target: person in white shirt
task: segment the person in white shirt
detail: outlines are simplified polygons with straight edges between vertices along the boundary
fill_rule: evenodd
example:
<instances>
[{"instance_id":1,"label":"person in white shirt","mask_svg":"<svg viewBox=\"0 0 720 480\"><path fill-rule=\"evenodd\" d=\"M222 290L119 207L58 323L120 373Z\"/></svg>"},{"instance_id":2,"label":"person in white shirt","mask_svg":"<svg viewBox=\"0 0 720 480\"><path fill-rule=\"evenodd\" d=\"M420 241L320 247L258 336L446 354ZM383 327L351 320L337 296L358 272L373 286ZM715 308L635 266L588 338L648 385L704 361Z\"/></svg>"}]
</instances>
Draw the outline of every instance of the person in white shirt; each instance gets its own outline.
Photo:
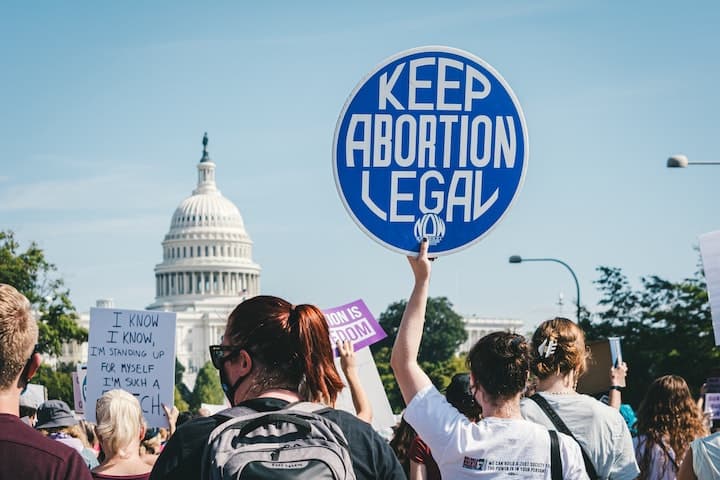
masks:
<instances>
[{"instance_id":1,"label":"person in white shirt","mask_svg":"<svg viewBox=\"0 0 720 480\"><path fill-rule=\"evenodd\" d=\"M496 332L479 339L468 355L473 398L482 406L483 419L474 424L447 402L418 364L417 358L423 330L431 267L431 262L428 256L428 242L423 239L418 257L408 257L414 275L415 283L400 325L392 353L391 364L403 397L407 405L404 416L430 448L444 478L506 478L551 480L552 476L551 438L547 429L522 419L519 402L529 376L529 345L522 336L506 332ZM562 479L587 479L578 445L567 436L558 434Z\"/></svg>"}]
</instances>

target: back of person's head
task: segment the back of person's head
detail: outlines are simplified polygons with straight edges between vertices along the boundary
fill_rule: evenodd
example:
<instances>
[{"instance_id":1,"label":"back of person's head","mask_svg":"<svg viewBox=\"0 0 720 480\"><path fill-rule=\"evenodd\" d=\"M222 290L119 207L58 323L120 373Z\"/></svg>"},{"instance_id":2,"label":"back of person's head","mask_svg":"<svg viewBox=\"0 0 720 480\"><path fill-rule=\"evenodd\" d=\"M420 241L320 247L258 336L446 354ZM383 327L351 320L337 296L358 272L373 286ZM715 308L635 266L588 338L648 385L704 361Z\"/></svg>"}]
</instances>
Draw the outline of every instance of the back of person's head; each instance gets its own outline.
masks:
<instances>
[{"instance_id":1,"label":"back of person's head","mask_svg":"<svg viewBox=\"0 0 720 480\"><path fill-rule=\"evenodd\" d=\"M577 324L567 318L557 317L541 323L534 333L532 339L532 355L531 368L533 373L540 379L545 379L555 374L566 375L574 370L577 378L585 372L587 368L588 353L586 348L584 332Z\"/></svg>"},{"instance_id":2,"label":"back of person's head","mask_svg":"<svg viewBox=\"0 0 720 480\"><path fill-rule=\"evenodd\" d=\"M695 425L695 420L700 421L700 413L685 380L681 377L676 375L666 375L657 378L650 384L637 412L638 422L638 433L643 434L651 430L672 434L674 430L686 428L688 423Z\"/></svg>"},{"instance_id":3,"label":"back of person's head","mask_svg":"<svg viewBox=\"0 0 720 480\"><path fill-rule=\"evenodd\" d=\"M0 390L5 390L11 387L15 382L31 356L38 339L38 326L31 313L31 307L27 298L10 285L0 283Z\"/></svg>"},{"instance_id":4,"label":"back of person's head","mask_svg":"<svg viewBox=\"0 0 720 480\"><path fill-rule=\"evenodd\" d=\"M646 478L650 467L652 448L648 448L654 444L666 451L668 443L673 450L676 458L682 458L690 442L694 439L708 434L707 429L703 421L701 412L694 401L688 386L682 377L675 375L665 375L656 379L650 384L637 412L637 434L645 437L645 441L649 443L645 449L646 454L639 461L641 472L640 478Z\"/></svg>"},{"instance_id":5,"label":"back of person's head","mask_svg":"<svg viewBox=\"0 0 720 480\"><path fill-rule=\"evenodd\" d=\"M506 332L494 332L483 337L473 346L468 354L468 364L477 385L480 385L489 396L495 399L508 399L522 392L526 385L529 373L530 347L522 335Z\"/></svg>"},{"instance_id":6,"label":"back of person's head","mask_svg":"<svg viewBox=\"0 0 720 480\"><path fill-rule=\"evenodd\" d=\"M481 407L475 402L471 392L471 385L469 373L459 373L454 375L446 389L445 394L447 400L452 405L461 413L474 422L479 420L481 415Z\"/></svg>"},{"instance_id":7,"label":"back of person's head","mask_svg":"<svg viewBox=\"0 0 720 480\"><path fill-rule=\"evenodd\" d=\"M416 435L416 432L410 424L405 419L403 415L400 420L393 430L393 435L389 443L399 462L404 465L408 459L408 454L411 446Z\"/></svg>"},{"instance_id":8,"label":"back of person's head","mask_svg":"<svg viewBox=\"0 0 720 480\"><path fill-rule=\"evenodd\" d=\"M126 457L130 452L129 448L136 448L140 441L140 435L144 427L144 422L141 407L136 397L124 390L117 389L106 392L98 399L96 405L96 416L97 424L95 429L107 458L118 454Z\"/></svg>"},{"instance_id":9,"label":"back of person's head","mask_svg":"<svg viewBox=\"0 0 720 480\"><path fill-rule=\"evenodd\" d=\"M253 369L259 369L256 376L255 386L258 393L271 388L281 388L301 392L311 401L320 401L333 405L343 385L334 363L327 322L322 312L316 306L305 304L295 306L280 298L271 296L256 296L244 301L236 307L229 317L226 333L230 344L245 349L253 360Z\"/></svg>"}]
</instances>

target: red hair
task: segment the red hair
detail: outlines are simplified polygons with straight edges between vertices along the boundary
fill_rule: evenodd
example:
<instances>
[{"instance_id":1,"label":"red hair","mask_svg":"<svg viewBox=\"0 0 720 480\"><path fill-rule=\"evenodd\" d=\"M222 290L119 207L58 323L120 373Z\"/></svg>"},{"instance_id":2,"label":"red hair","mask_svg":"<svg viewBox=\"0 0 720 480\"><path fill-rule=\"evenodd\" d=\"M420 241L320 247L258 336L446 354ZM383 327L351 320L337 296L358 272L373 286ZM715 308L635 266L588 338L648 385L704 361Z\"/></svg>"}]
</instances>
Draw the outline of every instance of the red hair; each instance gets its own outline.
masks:
<instances>
[{"instance_id":1,"label":"red hair","mask_svg":"<svg viewBox=\"0 0 720 480\"><path fill-rule=\"evenodd\" d=\"M327 322L323 314L317 307L307 304L294 306L285 300L272 296L255 296L239 304L229 316L226 333L232 345L243 347L251 356L255 368L261 369L257 384L260 389L281 388L303 393L309 401L324 402L333 405L344 385L335 367Z\"/></svg>"}]
</instances>

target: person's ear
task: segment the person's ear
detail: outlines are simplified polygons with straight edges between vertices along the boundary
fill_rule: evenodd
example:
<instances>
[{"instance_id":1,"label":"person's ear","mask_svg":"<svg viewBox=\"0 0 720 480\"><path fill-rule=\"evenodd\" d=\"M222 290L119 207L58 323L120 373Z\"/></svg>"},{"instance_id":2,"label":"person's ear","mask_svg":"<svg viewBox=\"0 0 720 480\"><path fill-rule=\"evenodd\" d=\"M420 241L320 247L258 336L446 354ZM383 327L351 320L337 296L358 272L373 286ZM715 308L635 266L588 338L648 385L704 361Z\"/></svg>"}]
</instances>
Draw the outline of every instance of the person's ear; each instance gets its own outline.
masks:
<instances>
[{"instance_id":1,"label":"person's ear","mask_svg":"<svg viewBox=\"0 0 720 480\"><path fill-rule=\"evenodd\" d=\"M40 366L42 362L42 356L38 353L33 353L33 354L29 362L28 367L26 371L26 379L28 383L31 378L35 375Z\"/></svg>"},{"instance_id":2,"label":"person's ear","mask_svg":"<svg viewBox=\"0 0 720 480\"><path fill-rule=\"evenodd\" d=\"M236 365L237 370L237 374L244 377L249 374L252 370L252 366L253 362L252 358L247 351L243 349L238 352L234 362Z\"/></svg>"},{"instance_id":3,"label":"person's ear","mask_svg":"<svg viewBox=\"0 0 720 480\"><path fill-rule=\"evenodd\" d=\"M143 423L141 426L139 435L139 439L142 444L142 442L145 436L147 429L146 425Z\"/></svg>"}]
</instances>

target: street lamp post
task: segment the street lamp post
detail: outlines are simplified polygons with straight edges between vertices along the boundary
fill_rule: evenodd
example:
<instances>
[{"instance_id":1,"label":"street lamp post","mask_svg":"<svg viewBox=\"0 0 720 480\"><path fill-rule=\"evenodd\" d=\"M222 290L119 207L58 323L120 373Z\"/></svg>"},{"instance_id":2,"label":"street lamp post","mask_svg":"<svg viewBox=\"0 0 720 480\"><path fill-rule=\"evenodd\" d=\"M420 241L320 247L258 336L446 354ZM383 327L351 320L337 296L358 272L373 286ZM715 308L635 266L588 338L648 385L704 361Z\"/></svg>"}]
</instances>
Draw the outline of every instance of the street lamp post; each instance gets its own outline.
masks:
<instances>
[{"instance_id":1,"label":"street lamp post","mask_svg":"<svg viewBox=\"0 0 720 480\"><path fill-rule=\"evenodd\" d=\"M677 155L673 155L668 158L666 166L669 168L685 168L689 165L720 165L720 162L714 161L689 161L686 155L678 154Z\"/></svg>"},{"instance_id":2,"label":"street lamp post","mask_svg":"<svg viewBox=\"0 0 720 480\"><path fill-rule=\"evenodd\" d=\"M575 283L576 289L576 296L577 322L581 321L580 320L581 307L580 298L580 292L579 283L576 275L572 268L566 263L558 259L552 258L524 258L518 255L513 255L509 257L509 263L515 263L530 262L532 261L537 262L553 262L558 263L564 266L571 274Z\"/></svg>"}]
</instances>

